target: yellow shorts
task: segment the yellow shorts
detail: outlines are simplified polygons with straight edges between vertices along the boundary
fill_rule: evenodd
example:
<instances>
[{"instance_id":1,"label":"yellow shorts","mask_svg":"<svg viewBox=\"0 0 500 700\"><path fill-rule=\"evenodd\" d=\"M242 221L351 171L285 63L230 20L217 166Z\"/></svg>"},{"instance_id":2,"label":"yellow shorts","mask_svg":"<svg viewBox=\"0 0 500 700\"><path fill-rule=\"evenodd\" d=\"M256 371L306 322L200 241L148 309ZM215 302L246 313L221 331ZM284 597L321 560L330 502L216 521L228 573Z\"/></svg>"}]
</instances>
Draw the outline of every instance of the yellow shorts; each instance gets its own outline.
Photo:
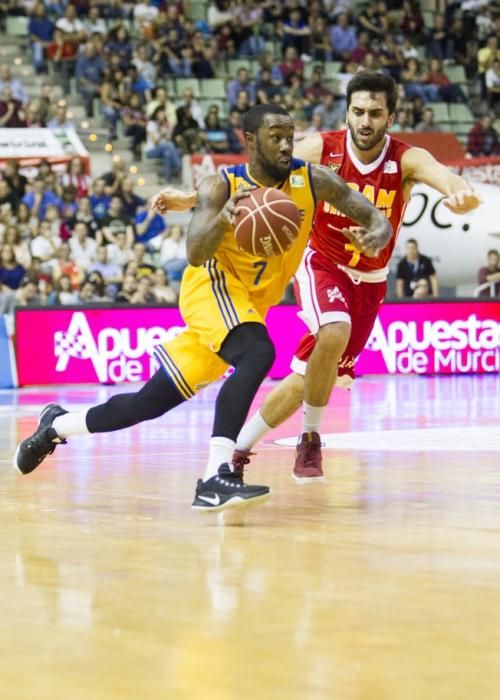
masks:
<instances>
[{"instance_id":1,"label":"yellow shorts","mask_svg":"<svg viewBox=\"0 0 500 700\"><path fill-rule=\"evenodd\" d=\"M194 268L190 266L185 270L181 286L179 308L188 328L173 339L157 347L155 354L160 363L184 398L190 398L205 386L221 377L228 370L228 365L216 354L226 337L232 329L243 323L252 322L264 323L264 318L254 306L244 285L228 271L223 268L218 261L212 259L203 266Z\"/></svg>"}]
</instances>

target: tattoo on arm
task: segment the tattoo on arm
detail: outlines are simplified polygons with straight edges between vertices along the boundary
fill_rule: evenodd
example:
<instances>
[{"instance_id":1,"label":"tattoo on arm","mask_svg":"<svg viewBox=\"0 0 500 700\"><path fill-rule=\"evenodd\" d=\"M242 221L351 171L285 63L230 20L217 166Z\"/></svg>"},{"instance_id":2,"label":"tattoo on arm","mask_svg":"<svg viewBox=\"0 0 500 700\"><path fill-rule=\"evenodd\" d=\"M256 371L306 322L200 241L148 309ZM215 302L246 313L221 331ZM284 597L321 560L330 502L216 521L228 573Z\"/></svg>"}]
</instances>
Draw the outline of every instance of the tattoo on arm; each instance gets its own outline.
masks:
<instances>
[{"instance_id":1,"label":"tattoo on arm","mask_svg":"<svg viewBox=\"0 0 500 700\"><path fill-rule=\"evenodd\" d=\"M318 200L327 202L331 204L351 219L368 228L381 224L385 221L385 216L369 202L365 196L349 188L346 184L340 177L323 166L313 166L312 170L313 178L313 182Z\"/></svg>"}]
</instances>

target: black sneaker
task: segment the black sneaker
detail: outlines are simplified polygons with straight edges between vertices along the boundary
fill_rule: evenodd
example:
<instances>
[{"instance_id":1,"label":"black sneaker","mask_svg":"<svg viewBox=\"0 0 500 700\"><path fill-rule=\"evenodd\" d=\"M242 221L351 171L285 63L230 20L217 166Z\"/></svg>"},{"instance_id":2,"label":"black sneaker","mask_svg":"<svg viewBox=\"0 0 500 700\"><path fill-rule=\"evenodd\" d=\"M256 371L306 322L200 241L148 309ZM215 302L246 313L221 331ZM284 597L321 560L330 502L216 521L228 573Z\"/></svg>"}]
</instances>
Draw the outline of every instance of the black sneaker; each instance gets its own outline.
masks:
<instances>
[{"instance_id":1,"label":"black sneaker","mask_svg":"<svg viewBox=\"0 0 500 700\"><path fill-rule=\"evenodd\" d=\"M48 404L41 412L37 430L28 438L22 441L18 446L15 453L13 462L13 466L24 474L32 472L48 455L52 454L58 444L66 444L66 440L60 438L51 426L56 417L68 413L61 406L54 404Z\"/></svg>"},{"instance_id":2,"label":"black sneaker","mask_svg":"<svg viewBox=\"0 0 500 700\"><path fill-rule=\"evenodd\" d=\"M238 474L233 472L228 464L224 463L219 467L217 475L205 481L198 480L195 496L192 507L196 510L216 512L235 507L247 507L259 504L271 496L269 487L260 485L246 485Z\"/></svg>"}]
</instances>

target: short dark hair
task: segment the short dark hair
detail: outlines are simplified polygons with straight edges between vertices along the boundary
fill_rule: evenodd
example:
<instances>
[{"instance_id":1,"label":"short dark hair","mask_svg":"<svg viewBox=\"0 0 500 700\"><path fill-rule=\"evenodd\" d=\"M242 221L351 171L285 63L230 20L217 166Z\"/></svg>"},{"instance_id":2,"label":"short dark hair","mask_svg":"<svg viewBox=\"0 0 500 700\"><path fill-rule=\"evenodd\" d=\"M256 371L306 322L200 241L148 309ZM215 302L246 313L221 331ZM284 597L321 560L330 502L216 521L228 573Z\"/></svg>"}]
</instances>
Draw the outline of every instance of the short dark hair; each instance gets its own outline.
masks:
<instances>
[{"instance_id":1,"label":"short dark hair","mask_svg":"<svg viewBox=\"0 0 500 700\"><path fill-rule=\"evenodd\" d=\"M244 114L243 121L243 131L255 134L261 126L266 115L271 114L277 114L288 117L289 115L288 111L279 105L260 104L251 108Z\"/></svg>"},{"instance_id":2,"label":"short dark hair","mask_svg":"<svg viewBox=\"0 0 500 700\"><path fill-rule=\"evenodd\" d=\"M412 238L406 240L406 244L410 244L409 243L413 244L418 247L418 243L416 239Z\"/></svg>"},{"instance_id":3,"label":"short dark hair","mask_svg":"<svg viewBox=\"0 0 500 700\"><path fill-rule=\"evenodd\" d=\"M496 249L492 249L488 250L487 256L494 255L495 255L498 257L500 257L500 254L498 250Z\"/></svg>"},{"instance_id":4,"label":"short dark hair","mask_svg":"<svg viewBox=\"0 0 500 700\"><path fill-rule=\"evenodd\" d=\"M349 82L347 86L347 107L349 107L353 93L362 91L375 92L385 92L387 105L390 114L395 112L398 96L398 89L397 84L394 79L381 73L373 71L361 71L354 76Z\"/></svg>"}]
</instances>

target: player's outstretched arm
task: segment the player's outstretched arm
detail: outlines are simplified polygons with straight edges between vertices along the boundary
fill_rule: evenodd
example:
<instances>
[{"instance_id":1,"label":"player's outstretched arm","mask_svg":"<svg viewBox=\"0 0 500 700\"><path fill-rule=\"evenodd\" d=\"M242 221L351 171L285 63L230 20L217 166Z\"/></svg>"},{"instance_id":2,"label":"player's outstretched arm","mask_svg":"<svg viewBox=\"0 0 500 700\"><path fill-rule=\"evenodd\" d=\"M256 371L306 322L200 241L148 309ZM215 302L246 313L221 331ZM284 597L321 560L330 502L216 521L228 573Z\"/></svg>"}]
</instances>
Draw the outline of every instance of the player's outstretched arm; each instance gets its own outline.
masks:
<instances>
[{"instance_id":1,"label":"player's outstretched arm","mask_svg":"<svg viewBox=\"0 0 500 700\"><path fill-rule=\"evenodd\" d=\"M185 211L191 209L196 205L197 193L194 191L186 192L170 186L167 186L153 197L151 203L151 209L156 212L163 215L170 211Z\"/></svg>"},{"instance_id":2,"label":"player's outstretched arm","mask_svg":"<svg viewBox=\"0 0 500 700\"><path fill-rule=\"evenodd\" d=\"M187 252L188 262L194 266L200 266L214 255L227 230L233 227L235 211L238 201L248 195L248 191L255 188L246 188L239 191L232 197L228 199L228 183L222 175L214 175L208 177L202 182L198 191L196 207L187 231Z\"/></svg>"},{"instance_id":3,"label":"player's outstretched arm","mask_svg":"<svg viewBox=\"0 0 500 700\"><path fill-rule=\"evenodd\" d=\"M348 238L365 254L369 256L376 256L387 245L393 234L392 226L383 213L379 210L364 196L348 187L342 179L325 166L312 166L312 179L318 201L326 201L332 205L351 219L359 223L363 228L351 230L343 228L342 232Z\"/></svg>"},{"instance_id":4,"label":"player's outstretched arm","mask_svg":"<svg viewBox=\"0 0 500 700\"><path fill-rule=\"evenodd\" d=\"M426 184L447 196L442 203L453 212L459 214L464 214L475 209L482 203L482 199L465 179L454 173L447 167L437 161L429 152L422 148L412 147L403 154L402 160L403 180Z\"/></svg>"}]
</instances>

